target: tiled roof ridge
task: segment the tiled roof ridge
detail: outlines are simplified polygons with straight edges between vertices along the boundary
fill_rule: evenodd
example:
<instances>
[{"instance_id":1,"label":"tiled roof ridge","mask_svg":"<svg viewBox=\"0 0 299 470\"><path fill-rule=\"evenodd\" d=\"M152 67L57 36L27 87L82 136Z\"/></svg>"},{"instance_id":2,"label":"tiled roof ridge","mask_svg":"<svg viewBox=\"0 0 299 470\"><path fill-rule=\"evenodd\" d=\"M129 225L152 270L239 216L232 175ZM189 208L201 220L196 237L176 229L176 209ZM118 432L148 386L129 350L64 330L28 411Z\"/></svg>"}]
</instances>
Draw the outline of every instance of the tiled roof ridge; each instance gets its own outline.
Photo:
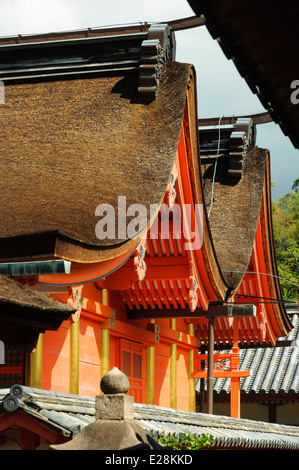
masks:
<instances>
[{"instance_id":1,"label":"tiled roof ridge","mask_svg":"<svg viewBox=\"0 0 299 470\"><path fill-rule=\"evenodd\" d=\"M134 409L135 419L148 422L155 421L167 423L174 423L207 427L212 428L219 428L249 431L294 436L299 437L299 427L278 424L239 418L233 418L226 416L212 415L152 405L138 403L134 403ZM18 398L20 408L36 415L40 414L47 418L48 414L59 413L61 419L63 410L65 414L80 413L94 416L94 411L95 397L82 396L44 390L29 387L19 386L23 391L23 396ZM0 390L0 397L6 398L13 390L13 388Z\"/></svg>"}]
</instances>

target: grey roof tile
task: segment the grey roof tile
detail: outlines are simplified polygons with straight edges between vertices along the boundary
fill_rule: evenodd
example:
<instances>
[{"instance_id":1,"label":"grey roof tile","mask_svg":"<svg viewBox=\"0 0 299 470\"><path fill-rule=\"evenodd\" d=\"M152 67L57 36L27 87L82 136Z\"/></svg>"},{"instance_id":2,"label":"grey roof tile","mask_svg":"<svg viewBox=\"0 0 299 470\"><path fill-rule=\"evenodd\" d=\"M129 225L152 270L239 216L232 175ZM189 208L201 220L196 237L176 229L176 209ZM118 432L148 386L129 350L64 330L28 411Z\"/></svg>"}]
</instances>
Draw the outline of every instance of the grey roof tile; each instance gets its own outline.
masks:
<instances>
[{"instance_id":1,"label":"grey roof tile","mask_svg":"<svg viewBox=\"0 0 299 470\"><path fill-rule=\"evenodd\" d=\"M147 432L151 436L156 438L161 435L173 435L178 437L188 431L197 436L204 434L209 434L213 436L213 447L232 448L238 447L254 449L294 449L299 450L299 428L294 426L287 426L248 420L185 411L152 405L134 403L134 418ZM24 387L25 392L17 399L17 408L52 427L66 436L73 438L86 426L95 420L95 398L75 396L70 394L51 393L41 390L30 389ZM0 414L6 412L3 406L3 401L12 390L0 391Z\"/></svg>"},{"instance_id":2,"label":"grey roof tile","mask_svg":"<svg viewBox=\"0 0 299 470\"><path fill-rule=\"evenodd\" d=\"M241 393L246 394L294 394L299 393L299 326L298 309L296 306L286 308L291 319L294 328L286 338L279 338L276 347L240 349L240 370L251 370L251 376L240 378L240 385ZM214 392L219 395L230 394L230 379L225 379L219 378L214 380ZM287 340L294 343L290 346L279 346L279 343ZM196 391L200 390L199 380L196 381Z\"/></svg>"}]
</instances>

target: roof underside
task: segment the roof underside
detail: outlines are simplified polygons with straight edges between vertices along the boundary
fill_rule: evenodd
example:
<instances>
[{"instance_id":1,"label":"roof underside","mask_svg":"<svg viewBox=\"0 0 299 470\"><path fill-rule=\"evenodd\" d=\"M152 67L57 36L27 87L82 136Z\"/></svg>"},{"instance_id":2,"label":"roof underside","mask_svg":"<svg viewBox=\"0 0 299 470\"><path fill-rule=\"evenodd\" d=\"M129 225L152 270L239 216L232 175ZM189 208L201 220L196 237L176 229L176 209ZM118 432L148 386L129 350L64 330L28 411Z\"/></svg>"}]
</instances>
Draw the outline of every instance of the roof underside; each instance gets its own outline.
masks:
<instances>
[{"instance_id":1,"label":"roof underside","mask_svg":"<svg viewBox=\"0 0 299 470\"><path fill-rule=\"evenodd\" d=\"M11 349L20 349L24 351L32 351L35 347L40 333L44 333L47 330L57 330L63 321L68 319L75 310L71 307L21 285L11 279L0 276L0 321L1 325L0 334L0 340L4 342L6 348Z\"/></svg>"},{"instance_id":2,"label":"roof underside","mask_svg":"<svg viewBox=\"0 0 299 470\"><path fill-rule=\"evenodd\" d=\"M298 27L299 9L298 4L287 5L281 0L267 0L262 2L255 0L250 2L234 0L229 1L213 0L187 0L197 16L203 15L207 27L212 37L217 40L227 58L232 59L241 76L245 79L252 92L257 95L262 104L282 130L290 139L295 148L299 148L299 108L291 102L291 83L297 79L297 62L294 58L296 54L294 47L298 44Z\"/></svg>"}]
</instances>

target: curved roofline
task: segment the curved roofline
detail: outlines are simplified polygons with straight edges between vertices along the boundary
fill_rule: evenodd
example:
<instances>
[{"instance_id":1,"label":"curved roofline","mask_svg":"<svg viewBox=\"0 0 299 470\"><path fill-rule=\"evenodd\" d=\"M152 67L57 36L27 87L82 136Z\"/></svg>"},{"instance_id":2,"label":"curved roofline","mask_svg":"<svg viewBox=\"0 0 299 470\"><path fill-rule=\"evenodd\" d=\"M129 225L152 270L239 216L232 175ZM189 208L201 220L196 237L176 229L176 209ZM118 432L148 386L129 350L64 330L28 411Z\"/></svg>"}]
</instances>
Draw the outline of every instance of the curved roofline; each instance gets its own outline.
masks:
<instances>
[{"instance_id":1,"label":"curved roofline","mask_svg":"<svg viewBox=\"0 0 299 470\"><path fill-rule=\"evenodd\" d=\"M193 65L190 70L189 86L187 92L186 107L184 119L184 124L185 142L188 159L190 184L192 191L194 204L201 204L203 207L203 244L201 250L203 258L205 262L205 269L212 285L217 299L224 299L229 295L228 286L225 282L217 258L216 252L212 241L211 230L207 214L203 191L200 164L200 149L198 132L197 101L196 72ZM186 126L187 122L188 117L188 127Z\"/></svg>"},{"instance_id":2,"label":"curved roofline","mask_svg":"<svg viewBox=\"0 0 299 470\"><path fill-rule=\"evenodd\" d=\"M265 179L260 219L261 223L261 229L263 240L263 246L267 271L272 276L268 276L268 282L271 294L271 298L277 298L277 300L283 300L281 290L275 253L272 216L271 188L270 157L270 153L268 150L267 153ZM277 336L287 336L293 327L291 322L288 316L283 302L276 302L278 303L271 304L277 325L274 329L274 331Z\"/></svg>"}]
</instances>

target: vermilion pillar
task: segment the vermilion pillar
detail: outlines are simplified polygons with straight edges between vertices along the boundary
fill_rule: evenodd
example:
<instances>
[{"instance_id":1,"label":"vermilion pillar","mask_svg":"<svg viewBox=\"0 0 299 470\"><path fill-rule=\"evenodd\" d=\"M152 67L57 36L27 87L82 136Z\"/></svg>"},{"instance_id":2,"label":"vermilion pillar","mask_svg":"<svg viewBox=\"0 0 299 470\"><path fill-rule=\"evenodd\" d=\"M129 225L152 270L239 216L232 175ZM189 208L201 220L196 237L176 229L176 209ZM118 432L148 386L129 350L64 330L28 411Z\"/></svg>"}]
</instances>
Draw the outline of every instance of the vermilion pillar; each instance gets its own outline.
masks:
<instances>
[{"instance_id":1,"label":"vermilion pillar","mask_svg":"<svg viewBox=\"0 0 299 470\"><path fill-rule=\"evenodd\" d=\"M234 317L233 330L233 342L232 353L214 354L214 325L213 318L209 317L209 347L208 354L202 354L198 355L198 360L208 360L208 370L200 370L191 374L191 377L196 378L207 378L207 413L213 414L213 378L231 378L231 417L240 418L240 377L246 377L250 376L251 372L250 370L239 371L240 362L239 358L238 335L238 329L239 319ZM214 367L214 360L224 360L230 359L230 370L220 370Z\"/></svg>"},{"instance_id":2,"label":"vermilion pillar","mask_svg":"<svg viewBox=\"0 0 299 470\"><path fill-rule=\"evenodd\" d=\"M240 418L240 376L235 376L231 375L231 394L230 398L231 402L231 417ZM234 317L233 324L233 342L232 353L230 363L230 367L231 371L239 371L240 360L239 358L238 335L238 329L239 319Z\"/></svg>"}]
</instances>

